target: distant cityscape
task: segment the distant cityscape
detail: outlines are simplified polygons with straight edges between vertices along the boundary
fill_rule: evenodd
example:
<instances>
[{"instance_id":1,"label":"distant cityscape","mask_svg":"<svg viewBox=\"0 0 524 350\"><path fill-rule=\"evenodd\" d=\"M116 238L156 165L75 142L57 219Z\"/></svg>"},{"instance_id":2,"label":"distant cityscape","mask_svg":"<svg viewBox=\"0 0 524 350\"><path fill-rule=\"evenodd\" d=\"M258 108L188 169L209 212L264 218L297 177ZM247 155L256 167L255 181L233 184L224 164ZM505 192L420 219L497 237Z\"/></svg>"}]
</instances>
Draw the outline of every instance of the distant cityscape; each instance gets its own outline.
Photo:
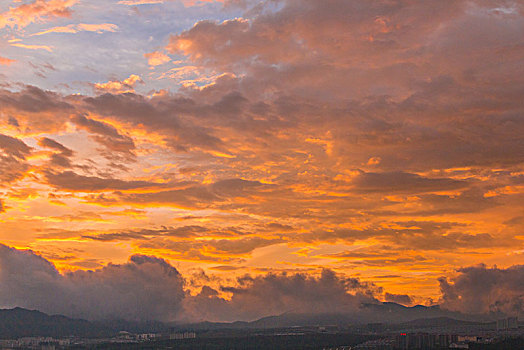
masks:
<instances>
[{"instance_id":1,"label":"distant cityscape","mask_svg":"<svg viewBox=\"0 0 524 350\"><path fill-rule=\"evenodd\" d=\"M524 323L520 322L516 316L497 320L496 322L475 324L469 323L462 324L453 319L430 319L420 320L420 324L412 323L408 326L402 324L374 323L359 325L322 325L259 329L255 328L235 328L226 324L216 325L209 323L207 328L203 325L193 325L194 330L187 329L183 331L175 329L161 332L133 332L122 330L109 337L90 337L68 336L61 337L41 336L27 336L14 339L1 339L0 344L1 349L31 349L38 350L73 349L252 349L312 349L335 350L399 350L418 349L422 350L441 349L524 349Z\"/></svg>"}]
</instances>

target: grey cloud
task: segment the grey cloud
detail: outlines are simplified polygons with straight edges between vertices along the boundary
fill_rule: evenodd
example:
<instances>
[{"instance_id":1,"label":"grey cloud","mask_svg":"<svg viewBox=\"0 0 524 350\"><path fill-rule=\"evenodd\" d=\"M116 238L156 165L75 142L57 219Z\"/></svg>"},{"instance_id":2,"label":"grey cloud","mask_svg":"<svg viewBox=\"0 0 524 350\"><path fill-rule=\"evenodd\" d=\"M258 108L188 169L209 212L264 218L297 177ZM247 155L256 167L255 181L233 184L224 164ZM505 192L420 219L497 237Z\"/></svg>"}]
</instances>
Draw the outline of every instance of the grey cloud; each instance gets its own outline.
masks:
<instances>
[{"instance_id":1,"label":"grey cloud","mask_svg":"<svg viewBox=\"0 0 524 350\"><path fill-rule=\"evenodd\" d=\"M123 135L114 127L106 123L88 118L82 115L78 115L71 119L78 127L85 130L94 135L93 138L98 142L106 147L111 152L118 152L125 153L132 157L135 157L133 151L135 147L134 141L128 136Z\"/></svg>"},{"instance_id":2,"label":"grey cloud","mask_svg":"<svg viewBox=\"0 0 524 350\"><path fill-rule=\"evenodd\" d=\"M10 183L22 177L25 172L29 167L26 161L26 157L31 153L32 149L23 142L17 138L1 134L0 135L0 183Z\"/></svg>"},{"instance_id":3,"label":"grey cloud","mask_svg":"<svg viewBox=\"0 0 524 350\"><path fill-rule=\"evenodd\" d=\"M133 320L193 321L200 320L224 321L247 320L288 312L313 314L332 313L359 313L363 304L379 304L376 297L382 295L389 301L407 304L412 302L411 296L387 293L372 283L339 275L329 270L323 270L320 277L304 273L272 273L256 276L244 275L228 286L222 283L221 292L230 293L231 299L221 299L218 291L204 284L200 293L192 297L184 289L185 281L178 271L163 259L150 256L134 255L125 264L109 264L101 268L98 261L89 259L77 262L79 266L90 267L94 270L59 273L49 261L31 251L25 251L0 245L0 307L18 306L93 320L119 318ZM481 265L458 270L459 275L450 279L440 278L443 308L470 313L498 312L511 315L522 314L524 302L523 266L513 266L505 269L491 268ZM202 275L199 280L209 284L210 278Z\"/></svg>"},{"instance_id":4,"label":"grey cloud","mask_svg":"<svg viewBox=\"0 0 524 350\"><path fill-rule=\"evenodd\" d=\"M65 156L72 156L74 152L70 149L66 147L58 142L52 139L45 137L43 137L43 138L39 140L39 145L43 147L49 148L60 152Z\"/></svg>"},{"instance_id":5,"label":"grey cloud","mask_svg":"<svg viewBox=\"0 0 524 350\"><path fill-rule=\"evenodd\" d=\"M363 172L352 181L355 186L355 190L363 192L401 192L416 193L438 191L463 188L469 185L467 182L443 178L429 178L420 176L416 174L401 172L377 173L369 173Z\"/></svg>"},{"instance_id":6,"label":"grey cloud","mask_svg":"<svg viewBox=\"0 0 524 350\"><path fill-rule=\"evenodd\" d=\"M127 190L144 188L163 187L166 185L144 181L126 181L118 179L96 177L94 176L83 176L71 171L58 172L46 171L45 174L47 181L51 186L64 190L87 192L119 190Z\"/></svg>"},{"instance_id":7,"label":"grey cloud","mask_svg":"<svg viewBox=\"0 0 524 350\"><path fill-rule=\"evenodd\" d=\"M0 245L0 306L5 307L17 306L34 309L53 314L60 313L68 316L92 319L108 319L121 318L131 320L173 320L179 312L185 293L183 289L183 279L176 269L162 259L134 254L126 264L110 264L97 270L72 272L61 275L50 262L30 251L22 251Z\"/></svg>"},{"instance_id":8,"label":"grey cloud","mask_svg":"<svg viewBox=\"0 0 524 350\"><path fill-rule=\"evenodd\" d=\"M413 303L412 299L409 295L401 294L397 294L385 293L385 300L388 302L393 302L404 305L409 306Z\"/></svg>"},{"instance_id":9,"label":"grey cloud","mask_svg":"<svg viewBox=\"0 0 524 350\"><path fill-rule=\"evenodd\" d=\"M256 277L246 276L238 279L239 287L223 287L222 290L232 294L230 302L220 298L212 288L203 288L200 294L185 300L185 310L194 313L194 318L213 320L253 320L264 316L281 314L286 312L307 313L335 313L355 311L365 302L376 302L373 296L379 289L371 284L362 283L357 279L340 277L330 270L324 270L319 277L309 276L305 274L270 274Z\"/></svg>"},{"instance_id":10,"label":"grey cloud","mask_svg":"<svg viewBox=\"0 0 524 350\"><path fill-rule=\"evenodd\" d=\"M227 263L239 262L243 260L242 256L252 253L255 249L272 245L286 242L286 240L278 238L247 237L226 239L184 240L171 239L163 236L156 236L149 239L138 242L138 246L142 248L152 249L167 250L179 258L194 260L220 262Z\"/></svg>"},{"instance_id":11,"label":"grey cloud","mask_svg":"<svg viewBox=\"0 0 524 350\"><path fill-rule=\"evenodd\" d=\"M448 309L477 314L477 313L500 312L512 315L521 315L524 311L524 266L517 265L506 268L488 267L484 265L479 265L472 267L462 268L458 270L458 276L448 280L445 276L439 279L442 295L442 306Z\"/></svg>"}]
</instances>

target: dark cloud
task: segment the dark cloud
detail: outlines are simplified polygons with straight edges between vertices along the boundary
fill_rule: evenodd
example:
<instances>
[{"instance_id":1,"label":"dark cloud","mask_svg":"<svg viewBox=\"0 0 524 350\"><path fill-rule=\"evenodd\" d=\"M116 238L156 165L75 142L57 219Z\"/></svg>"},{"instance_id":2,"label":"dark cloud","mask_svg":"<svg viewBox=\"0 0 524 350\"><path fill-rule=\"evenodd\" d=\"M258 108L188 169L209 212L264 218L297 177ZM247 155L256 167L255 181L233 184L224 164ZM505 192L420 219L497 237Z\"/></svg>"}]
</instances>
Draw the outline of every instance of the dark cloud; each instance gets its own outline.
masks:
<instances>
[{"instance_id":1,"label":"dark cloud","mask_svg":"<svg viewBox=\"0 0 524 350\"><path fill-rule=\"evenodd\" d=\"M245 276L238 279L236 287L224 287L222 291L233 294L230 301L220 298L217 292L207 286L195 297L188 296L183 290L183 279L176 269L162 259L141 255L133 255L126 264L112 264L89 271L79 271L60 274L50 262L30 251L23 251L0 245L0 304L4 307L18 306L37 309L47 312L91 319L120 318L135 320L170 320L181 318L188 320L203 319L228 320L249 319L291 311L301 312L307 310L314 313L356 310L362 302L376 302L372 294L380 290L371 284L361 282L357 279L339 277L332 271L324 270L319 278L301 274L273 274L257 277Z\"/></svg>"},{"instance_id":2,"label":"dark cloud","mask_svg":"<svg viewBox=\"0 0 524 350\"><path fill-rule=\"evenodd\" d=\"M388 302L393 302L407 306L408 306L412 305L413 301L409 295L401 294L397 294L385 293L385 300Z\"/></svg>"},{"instance_id":3,"label":"dark cloud","mask_svg":"<svg viewBox=\"0 0 524 350\"><path fill-rule=\"evenodd\" d=\"M199 240L193 239L187 240L178 240L160 236L143 240L137 243L140 248L144 248L150 250L168 251L174 257L185 260L230 263L240 262L257 248L264 247L286 242L286 239L278 238L247 237L223 239L205 239Z\"/></svg>"},{"instance_id":4,"label":"dark cloud","mask_svg":"<svg viewBox=\"0 0 524 350\"><path fill-rule=\"evenodd\" d=\"M92 198L94 202L106 203L109 204L113 201L115 203L131 203L139 205L154 204L176 205L186 208L207 208L220 205L225 205L231 202L236 205L233 200L237 200L259 194L274 187L274 186L261 183L258 181L252 181L240 179L227 179L218 181L209 185L194 185L190 183L179 183L179 189L166 190L154 192L136 193L121 193L112 198L99 197Z\"/></svg>"},{"instance_id":5,"label":"dark cloud","mask_svg":"<svg viewBox=\"0 0 524 350\"><path fill-rule=\"evenodd\" d=\"M212 134L211 130L203 124L199 125L192 120L186 122L180 117L201 115L203 107L192 100L182 96L161 98L147 99L143 96L129 93L115 95L105 94L95 97L85 97L86 108L98 114L117 119L121 122L135 127L140 126L163 136L166 144L179 151L185 151L195 147L205 149L220 150L224 149L222 141Z\"/></svg>"},{"instance_id":6,"label":"dark cloud","mask_svg":"<svg viewBox=\"0 0 524 350\"><path fill-rule=\"evenodd\" d=\"M72 165L70 158L74 155L74 151L68 148L56 141L50 138L44 137L39 140L39 145L42 147L49 148L58 152L59 153L53 153L50 158L50 165L66 168L70 168Z\"/></svg>"},{"instance_id":7,"label":"dark cloud","mask_svg":"<svg viewBox=\"0 0 524 350\"><path fill-rule=\"evenodd\" d=\"M82 235L82 238L101 241L121 241L126 240L147 239L165 236L165 237L182 238L189 238L207 235L218 235L225 234L217 230L213 230L200 226L193 225L189 226L184 226L175 228L169 227L158 229L147 229L132 231L108 233L103 233L95 235Z\"/></svg>"},{"instance_id":8,"label":"dark cloud","mask_svg":"<svg viewBox=\"0 0 524 350\"><path fill-rule=\"evenodd\" d=\"M22 177L29 168L26 158L31 152L32 149L19 139L6 135L0 134L0 183L10 183Z\"/></svg>"},{"instance_id":9,"label":"dark cloud","mask_svg":"<svg viewBox=\"0 0 524 350\"><path fill-rule=\"evenodd\" d=\"M180 310L185 293L183 289L183 280L178 271L162 259L134 254L126 264L110 264L102 268L90 271L79 271L60 274L50 262L30 251L22 251L0 245L0 304L4 307L18 306L54 314L58 313L74 317L81 317L89 319L112 319L119 318L131 320L173 320Z\"/></svg>"},{"instance_id":10,"label":"dark cloud","mask_svg":"<svg viewBox=\"0 0 524 350\"><path fill-rule=\"evenodd\" d=\"M270 274L256 277L246 276L238 279L239 287L225 287L221 290L231 293L231 300L227 301L217 296L217 292L209 288L203 288L200 294L194 297L186 299L185 309L194 312L203 319L214 320L251 320L265 316L282 314L286 312L303 313L335 313L356 311L365 302L376 302L373 295L378 289L371 284L363 283L356 279L340 277L330 270L324 270L319 277L309 276L305 274Z\"/></svg>"},{"instance_id":11,"label":"dark cloud","mask_svg":"<svg viewBox=\"0 0 524 350\"><path fill-rule=\"evenodd\" d=\"M18 92L12 92L4 90L0 91L0 105L4 108L10 107L24 112L37 113L52 111L61 111L74 109L71 105L66 102L64 102L62 96L54 92L41 90L40 88L33 86L25 86L24 89Z\"/></svg>"},{"instance_id":12,"label":"dark cloud","mask_svg":"<svg viewBox=\"0 0 524 350\"><path fill-rule=\"evenodd\" d=\"M277 315L287 312L313 314L336 313L358 314L363 304L379 304L377 297L383 295L387 301L410 305L413 301L409 295L387 293L372 283L339 275L327 269L318 276L301 273L271 273L257 276L245 275L236 279L233 284L223 285L218 291L207 285L212 280L204 274L197 279L204 284L199 294L192 296L184 289L186 282L176 269L163 259L142 255L133 255L125 264L111 264L101 267L97 259L86 259L74 262L78 266L93 268L93 270L59 273L49 261L31 251L15 249L0 244L0 307L17 306L94 320L99 319L158 320L170 321L175 320L193 321L198 320L232 321L237 320L251 320L270 315ZM522 313L524 304L522 266L515 266L505 269L491 268L481 265L458 270L459 275L451 279L441 278L442 306L454 310L470 313L499 312L512 315ZM230 299L221 298L222 293L229 293ZM215 268L228 271L222 265Z\"/></svg>"},{"instance_id":13,"label":"dark cloud","mask_svg":"<svg viewBox=\"0 0 524 350\"><path fill-rule=\"evenodd\" d=\"M44 137L39 140L39 146L49 148L60 152L61 153L65 156L72 156L74 152L70 149L68 148L56 141L47 137Z\"/></svg>"},{"instance_id":14,"label":"dark cloud","mask_svg":"<svg viewBox=\"0 0 524 350\"><path fill-rule=\"evenodd\" d=\"M386 192L390 193L401 192L415 193L439 191L462 188L466 187L468 183L464 181L460 181L451 179L439 178L427 178L414 174L401 172L379 173L367 173L363 172L354 179L352 183L357 191L364 192Z\"/></svg>"},{"instance_id":15,"label":"dark cloud","mask_svg":"<svg viewBox=\"0 0 524 350\"><path fill-rule=\"evenodd\" d=\"M443 277L439 279L442 296L442 306L449 309L475 314L479 313L500 312L511 315L522 315L524 308L524 266L518 265L506 268L488 267L484 265L479 265L472 267L462 268L458 270L458 276L450 279Z\"/></svg>"},{"instance_id":16,"label":"dark cloud","mask_svg":"<svg viewBox=\"0 0 524 350\"><path fill-rule=\"evenodd\" d=\"M72 120L78 128L85 130L93 135L94 140L105 146L108 151L113 152L119 152L127 154L129 156L134 157L133 151L135 147L134 141L128 136L123 135L114 127L109 124L96 120L88 118L82 115L78 115L72 118Z\"/></svg>"},{"instance_id":17,"label":"dark cloud","mask_svg":"<svg viewBox=\"0 0 524 350\"><path fill-rule=\"evenodd\" d=\"M0 149L9 156L12 156L19 159L24 159L31 152L31 148L22 141L16 138L6 135L0 134Z\"/></svg>"},{"instance_id":18,"label":"dark cloud","mask_svg":"<svg viewBox=\"0 0 524 350\"><path fill-rule=\"evenodd\" d=\"M94 192L100 191L125 190L161 187L165 187L165 185L146 181L126 181L118 179L95 177L97 176L86 176L77 174L71 171L58 172L46 171L45 174L48 184L59 189L67 191Z\"/></svg>"}]
</instances>

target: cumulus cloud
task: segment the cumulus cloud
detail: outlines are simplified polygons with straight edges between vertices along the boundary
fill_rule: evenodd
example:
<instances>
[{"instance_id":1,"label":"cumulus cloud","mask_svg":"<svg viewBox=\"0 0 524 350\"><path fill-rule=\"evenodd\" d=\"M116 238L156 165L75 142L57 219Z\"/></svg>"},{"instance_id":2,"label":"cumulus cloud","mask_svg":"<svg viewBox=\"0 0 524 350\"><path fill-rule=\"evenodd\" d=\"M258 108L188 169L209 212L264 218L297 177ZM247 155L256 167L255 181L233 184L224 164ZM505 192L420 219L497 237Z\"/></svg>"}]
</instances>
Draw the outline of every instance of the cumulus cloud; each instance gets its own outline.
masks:
<instances>
[{"instance_id":1,"label":"cumulus cloud","mask_svg":"<svg viewBox=\"0 0 524 350\"><path fill-rule=\"evenodd\" d=\"M86 192L92 192L112 190L125 190L147 188L162 187L165 185L156 183L144 181L128 181L110 178L104 178L93 176L86 176L77 174L71 171L58 172L48 171L45 174L48 184L62 190Z\"/></svg>"},{"instance_id":2,"label":"cumulus cloud","mask_svg":"<svg viewBox=\"0 0 524 350\"><path fill-rule=\"evenodd\" d=\"M319 277L310 276L306 274L270 274L255 277L247 276L239 278L237 287L225 287L221 290L231 293L231 299L227 301L219 297L217 291L205 286L199 294L186 300L185 306L188 311L196 312L202 319L219 320L251 320L265 316L282 314L286 312L315 314L322 313L341 313L355 311L365 302L376 302L373 295L376 288L372 284L362 283L358 279L339 277L331 270L324 270Z\"/></svg>"},{"instance_id":3,"label":"cumulus cloud","mask_svg":"<svg viewBox=\"0 0 524 350\"><path fill-rule=\"evenodd\" d=\"M524 266L518 265L506 268L500 268L494 267L490 268L485 265L480 265L471 267L458 269L458 276L450 279L443 277L439 279L442 296L442 306L449 309L460 311L467 313L478 313L499 312L511 315L521 315L524 311Z\"/></svg>"},{"instance_id":4,"label":"cumulus cloud","mask_svg":"<svg viewBox=\"0 0 524 350\"><path fill-rule=\"evenodd\" d=\"M110 264L98 270L69 272L64 274L59 273L50 262L30 251L21 251L0 244L0 303L4 308L17 306L34 309L53 314L59 313L69 316L91 319L110 319L121 318L131 320L173 320L180 310L184 296L183 279L176 269L162 259L141 255L133 255L128 262L123 264Z\"/></svg>"},{"instance_id":5,"label":"cumulus cloud","mask_svg":"<svg viewBox=\"0 0 524 350\"><path fill-rule=\"evenodd\" d=\"M409 306L413 303L412 299L409 295L403 294L397 294L385 293L384 297L386 302L393 302L404 305Z\"/></svg>"},{"instance_id":6,"label":"cumulus cloud","mask_svg":"<svg viewBox=\"0 0 524 350\"><path fill-rule=\"evenodd\" d=\"M132 158L134 155L133 150L136 148L133 140L130 136L123 135L113 126L102 121L91 119L83 115L78 115L72 118L73 123L79 128L89 132L94 140L106 147L107 150L111 152L118 152L126 155Z\"/></svg>"},{"instance_id":7,"label":"cumulus cloud","mask_svg":"<svg viewBox=\"0 0 524 350\"><path fill-rule=\"evenodd\" d=\"M244 275L215 288L207 284L212 280L204 273L186 280L174 267L164 260L153 256L134 255L124 264L111 264L91 270L60 273L49 261L29 250L20 250L0 244L0 307L22 307L36 309L53 314L61 314L93 320L110 319L180 321L197 321L201 320L222 321L253 320L266 316L286 313L303 314L326 314L371 315L365 306L370 304L381 305L377 299L383 295L386 301L409 305L414 303L410 295L388 293L371 282L363 282L356 278L346 277L324 268L319 276L306 273L270 273L256 276ZM511 315L522 313L523 299L522 266L515 266L505 269L491 268L481 265L459 270L459 275L449 281L444 277L440 279L442 295L442 306L451 310L474 314L496 312ZM185 288L194 283L201 286L197 294L191 295Z\"/></svg>"},{"instance_id":8,"label":"cumulus cloud","mask_svg":"<svg viewBox=\"0 0 524 350\"><path fill-rule=\"evenodd\" d=\"M252 319L268 315L279 314L285 311L325 313L356 310L362 302L376 302L373 296L375 286L363 283L356 279L339 277L331 271L324 270L319 278L301 274L273 274L257 277L244 276L238 279L235 287L224 287L222 292L232 293L231 301L221 298L216 291L206 285L197 296L190 297L183 289L184 280L177 270L162 259L141 255L133 255L126 264L111 264L95 270L59 273L50 262L31 251L23 251L0 245L0 306L5 307L17 306L37 309L50 313L56 313L90 319L102 319L121 318L133 320L173 320L177 318L188 320L203 319L226 320Z\"/></svg>"},{"instance_id":9,"label":"cumulus cloud","mask_svg":"<svg viewBox=\"0 0 524 350\"><path fill-rule=\"evenodd\" d=\"M50 160L50 164L55 166L68 168L72 166L70 158L74 155L74 151L68 148L56 141L47 137L44 137L39 140L39 146L46 148L53 149L51 150L57 151L51 155Z\"/></svg>"},{"instance_id":10,"label":"cumulus cloud","mask_svg":"<svg viewBox=\"0 0 524 350\"><path fill-rule=\"evenodd\" d=\"M396 275L398 271L442 270L461 261L470 266L489 253L491 262L514 263L522 250L521 227L524 151L522 33L524 29L523 6L517 1L458 0L450 2L315 0L247 1L226 1L247 10L242 17L223 21L203 20L184 31L172 34L163 48L153 34L144 51L111 51L120 78L92 85L94 95L56 93L31 86L3 83L0 92L0 116L5 137L0 139L2 197L11 206L11 196L21 201L23 219L52 231L57 219L66 227L72 220L106 217L105 210L144 209L143 221L112 217L112 230L101 232L94 221L81 223L91 229L78 235L85 244L124 241L133 247L184 260L221 262L221 269L263 268L269 258L255 258L255 251L279 252L280 270L297 263L296 244L309 244L299 257L300 264L315 265L319 256L341 269L381 269L380 274ZM28 24L70 14L69 6L55 13L47 11L70 2L38 0L28 4ZM114 27L59 26L53 31L113 31ZM72 203L51 216L45 198ZM173 220L187 220L192 229L158 229L158 225L175 225ZM420 273L411 274L420 292L429 294ZM140 61L134 76L122 71L133 58ZM64 61L56 61L56 78L66 74ZM169 76L183 82L167 91ZM16 18L14 6L1 18ZM130 10L149 16L146 6ZM44 150L23 150L37 142ZM129 26L117 21L121 31L127 35ZM85 215L75 210L81 207L93 213ZM149 1L125 1L129 6ZM30 34L51 27L40 25ZM408 292L414 300L420 300L415 291ZM55 46L56 54L70 52ZM5 235L18 235L18 227ZM85 57L102 57L98 51ZM0 229L15 224L2 222ZM180 59L168 65L169 57ZM14 20L5 25L17 28ZM16 39L10 43L27 45ZM55 53L31 52L51 56ZM241 228L235 233L227 227ZM35 58L35 66L44 64Z\"/></svg>"}]
</instances>

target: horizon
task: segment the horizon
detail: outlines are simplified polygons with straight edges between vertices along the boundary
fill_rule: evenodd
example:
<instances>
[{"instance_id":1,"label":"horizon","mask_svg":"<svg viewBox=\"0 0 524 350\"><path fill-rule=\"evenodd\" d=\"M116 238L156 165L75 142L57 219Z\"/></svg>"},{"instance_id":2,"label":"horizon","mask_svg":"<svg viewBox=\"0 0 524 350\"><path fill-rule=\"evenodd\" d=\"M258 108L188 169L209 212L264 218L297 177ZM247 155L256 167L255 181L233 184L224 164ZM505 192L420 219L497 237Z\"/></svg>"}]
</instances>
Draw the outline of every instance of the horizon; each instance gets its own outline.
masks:
<instances>
[{"instance_id":1,"label":"horizon","mask_svg":"<svg viewBox=\"0 0 524 350\"><path fill-rule=\"evenodd\" d=\"M0 309L19 307L93 321L110 318L142 321L183 322L220 322L251 321L296 310L309 314L358 313L364 303L437 306L450 314L524 316L524 84L524 4L515 0L432 2L373 0L13 0L0 3Z\"/></svg>"}]
</instances>

